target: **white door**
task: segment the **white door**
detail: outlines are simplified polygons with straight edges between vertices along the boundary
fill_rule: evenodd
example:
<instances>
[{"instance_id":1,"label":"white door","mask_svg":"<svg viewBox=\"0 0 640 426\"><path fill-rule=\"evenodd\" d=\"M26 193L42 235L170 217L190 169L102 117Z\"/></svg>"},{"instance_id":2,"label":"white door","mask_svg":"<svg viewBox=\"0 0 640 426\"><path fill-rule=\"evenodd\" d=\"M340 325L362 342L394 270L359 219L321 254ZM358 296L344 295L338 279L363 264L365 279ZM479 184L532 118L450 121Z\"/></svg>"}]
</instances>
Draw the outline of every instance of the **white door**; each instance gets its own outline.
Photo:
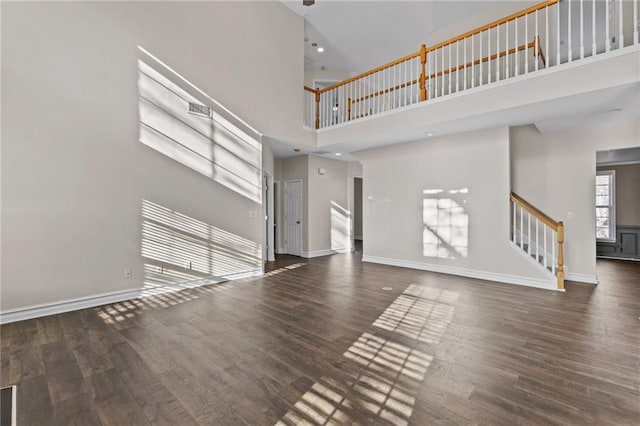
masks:
<instances>
[{"instance_id":1,"label":"white door","mask_svg":"<svg viewBox=\"0 0 640 426\"><path fill-rule=\"evenodd\" d=\"M286 181L284 186L285 194L285 250L288 254L301 256L302 246L302 180L295 180L293 181Z\"/></svg>"}]
</instances>

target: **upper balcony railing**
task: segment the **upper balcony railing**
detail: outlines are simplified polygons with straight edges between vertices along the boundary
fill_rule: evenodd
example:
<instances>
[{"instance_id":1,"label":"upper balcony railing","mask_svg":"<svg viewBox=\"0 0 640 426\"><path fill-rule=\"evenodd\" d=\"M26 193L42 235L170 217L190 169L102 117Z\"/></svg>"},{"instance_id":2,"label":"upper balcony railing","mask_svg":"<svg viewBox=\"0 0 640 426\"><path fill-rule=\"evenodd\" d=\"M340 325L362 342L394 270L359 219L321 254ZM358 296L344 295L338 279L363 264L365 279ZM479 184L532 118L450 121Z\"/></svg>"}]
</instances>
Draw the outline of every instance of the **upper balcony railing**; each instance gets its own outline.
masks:
<instances>
[{"instance_id":1,"label":"upper balcony railing","mask_svg":"<svg viewBox=\"0 0 640 426\"><path fill-rule=\"evenodd\" d=\"M304 87L305 101L305 126L318 129L324 128L456 93L626 47L639 44L638 0L549 0L430 47L424 45L416 52L323 89Z\"/></svg>"}]
</instances>

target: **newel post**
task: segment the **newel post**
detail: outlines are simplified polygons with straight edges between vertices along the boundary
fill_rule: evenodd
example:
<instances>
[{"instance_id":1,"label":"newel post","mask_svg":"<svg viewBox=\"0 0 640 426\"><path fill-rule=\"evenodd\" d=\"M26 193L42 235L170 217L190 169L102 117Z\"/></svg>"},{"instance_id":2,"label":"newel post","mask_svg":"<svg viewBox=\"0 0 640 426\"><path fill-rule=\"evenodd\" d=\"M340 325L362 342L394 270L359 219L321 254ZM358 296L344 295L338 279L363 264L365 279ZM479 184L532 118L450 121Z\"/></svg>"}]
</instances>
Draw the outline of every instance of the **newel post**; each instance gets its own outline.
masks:
<instances>
[{"instance_id":1,"label":"newel post","mask_svg":"<svg viewBox=\"0 0 640 426\"><path fill-rule=\"evenodd\" d=\"M564 270L563 266L564 262L563 246L564 240L564 225L562 221L558 222L557 231L558 253L557 279L558 285L558 290L564 290Z\"/></svg>"},{"instance_id":2,"label":"newel post","mask_svg":"<svg viewBox=\"0 0 640 426\"><path fill-rule=\"evenodd\" d=\"M320 124L320 90L316 89L315 93L316 109L316 115L315 128L319 130Z\"/></svg>"},{"instance_id":3,"label":"newel post","mask_svg":"<svg viewBox=\"0 0 640 426\"><path fill-rule=\"evenodd\" d=\"M420 51L421 73L419 82L420 86L420 100L425 102L427 98L426 87L426 45L422 44Z\"/></svg>"}]
</instances>

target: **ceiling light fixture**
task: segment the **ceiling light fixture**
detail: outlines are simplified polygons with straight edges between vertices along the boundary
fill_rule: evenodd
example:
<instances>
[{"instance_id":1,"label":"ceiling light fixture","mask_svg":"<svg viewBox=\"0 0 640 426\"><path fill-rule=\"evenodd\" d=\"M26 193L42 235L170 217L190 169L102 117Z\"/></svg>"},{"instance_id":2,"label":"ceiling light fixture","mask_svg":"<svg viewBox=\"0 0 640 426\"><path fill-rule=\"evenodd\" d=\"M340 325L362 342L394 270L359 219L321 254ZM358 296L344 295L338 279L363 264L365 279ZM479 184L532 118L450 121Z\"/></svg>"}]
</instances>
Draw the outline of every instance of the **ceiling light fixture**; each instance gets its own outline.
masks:
<instances>
[{"instance_id":1,"label":"ceiling light fixture","mask_svg":"<svg viewBox=\"0 0 640 426\"><path fill-rule=\"evenodd\" d=\"M320 53L324 52L324 48L323 47L319 47L318 46L317 51Z\"/></svg>"},{"instance_id":2,"label":"ceiling light fixture","mask_svg":"<svg viewBox=\"0 0 640 426\"><path fill-rule=\"evenodd\" d=\"M338 153L335 153L336 156L340 156L343 154L336 152Z\"/></svg>"},{"instance_id":3,"label":"ceiling light fixture","mask_svg":"<svg viewBox=\"0 0 640 426\"><path fill-rule=\"evenodd\" d=\"M425 132L426 136L430 136L429 137L434 135L434 132L428 131L430 132Z\"/></svg>"}]
</instances>

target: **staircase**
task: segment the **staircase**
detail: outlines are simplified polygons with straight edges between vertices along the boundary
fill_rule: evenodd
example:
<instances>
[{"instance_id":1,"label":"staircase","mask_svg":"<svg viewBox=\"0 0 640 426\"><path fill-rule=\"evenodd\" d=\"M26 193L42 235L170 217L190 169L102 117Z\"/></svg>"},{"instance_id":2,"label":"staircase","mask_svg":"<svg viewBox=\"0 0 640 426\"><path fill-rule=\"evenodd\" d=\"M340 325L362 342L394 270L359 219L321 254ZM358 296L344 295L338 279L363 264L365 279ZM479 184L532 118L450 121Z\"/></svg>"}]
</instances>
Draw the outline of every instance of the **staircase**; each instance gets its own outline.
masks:
<instances>
[{"instance_id":1,"label":"staircase","mask_svg":"<svg viewBox=\"0 0 640 426\"><path fill-rule=\"evenodd\" d=\"M564 254L563 250L564 236L564 225L562 221L556 221L546 215L515 193L510 193L511 217L511 227L510 237L512 245L523 253L552 279L557 282L558 291L564 291Z\"/></svg>"}]
</instances>

